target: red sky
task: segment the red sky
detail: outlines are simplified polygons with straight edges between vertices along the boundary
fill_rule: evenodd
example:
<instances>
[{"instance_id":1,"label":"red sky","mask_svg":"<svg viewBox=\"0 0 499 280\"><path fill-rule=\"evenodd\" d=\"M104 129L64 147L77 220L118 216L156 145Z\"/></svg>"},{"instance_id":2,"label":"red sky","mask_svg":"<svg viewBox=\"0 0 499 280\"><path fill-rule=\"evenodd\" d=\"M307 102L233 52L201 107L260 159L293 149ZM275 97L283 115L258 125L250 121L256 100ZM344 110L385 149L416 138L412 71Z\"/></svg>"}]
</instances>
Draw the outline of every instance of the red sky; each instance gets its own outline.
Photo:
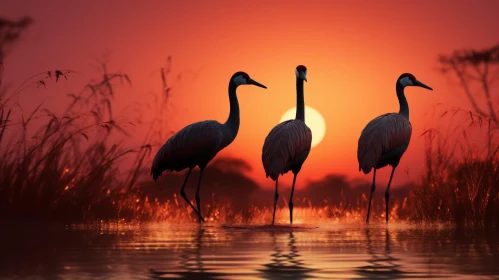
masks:
<instances>
[{"instance_id":1,"label":"red sky","mask_svg":"<svg viewBox=\"0 0 499 280\"><path fill-rule=\"evenodd\" d=\"M438 53L448 53L457 48L487 47L497 43L499 1L232 1L61 1L15 0L0 3L0 16L14 19L26 15L33 17L35 23L5 61L5 83L16 86L33 74L56 68L71 69L81 73L70 82L62 84L55 90L24 92L19 101L27 110L45 100L45 106L60 107L66 99L56 100L65 93L78 90L97 73L89 64L107 50L112 51L110 68L128 73L134 84L132 92L122 97L121 104L130 103L150 91L160 91L160 82L156 70L164 66L166 57L173 55L173 72L188 70L197 72L197 76L186 79L176 87L171 100L175 107L173 130L206 118L224 121L228 113L227 84L231 75L238 70L246 71L256 80L268 86L268 90L252 87L241 88L238 92L241 110L241 127L234 143L220 154L242 157L255 167L251 175L265 186L272 186L270 179L266 179L261 162L261 150L265 136L278 122L284 112L295 105L294 67L299 64L307 65L309 82L305 84L305 104L320 110L327 122L327 131L323 142L313 149L298 178L298 185L309 179L318 179L328 173L343 173L352 178L372 179L359 173L356 155L357 141L363 127L373 118L383 113L399 111L394 87L397 77L404 72L411 72L420 80L434 88L433 92L417 88L406 89L410 105L414 136L396 174L393 187L410 179L418 179L423 164L424 140L419 135L433 125L427 114L437 102L450 106L468 106L460 89L454 87L436 70ZM377 175L381 184L388 180L389 168ZM290 173L285 181L290 183Z\"/></svg>"}]
</instances>

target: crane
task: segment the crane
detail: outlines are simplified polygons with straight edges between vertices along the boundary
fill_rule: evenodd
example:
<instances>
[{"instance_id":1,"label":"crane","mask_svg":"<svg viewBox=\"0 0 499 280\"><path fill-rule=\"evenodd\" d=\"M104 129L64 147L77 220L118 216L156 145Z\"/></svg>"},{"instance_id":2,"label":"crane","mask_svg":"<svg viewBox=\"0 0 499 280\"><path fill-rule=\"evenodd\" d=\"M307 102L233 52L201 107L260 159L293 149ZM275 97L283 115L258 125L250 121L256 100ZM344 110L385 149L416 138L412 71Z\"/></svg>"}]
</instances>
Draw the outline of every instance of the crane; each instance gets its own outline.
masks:
<instances>
[{"instance_id":1,"label":"crane","mask_svg":"<svg viewBox=\"0 0 499 280\"><path fill-rule=\"evenodd\" d=\"M278 176L287 173L290 169L294 175L289 202L290 218L290 223L293 223L293 196L296 178L311 149L312 133L310 129L305 123L304 85L304 81L307 81L307 69L304 65L300 65L295 68L296 80L297 101L296 110L296 116L294 120L288 120L279 124L273 128L265 139L262 151L262 160L266 175L275 181L275 187L274 206L272 224L273 226L275 219L275 214L278 197Z\"/></svg>"},{"instance_id":2,"label":"crane","mask_svg":"<svg viewBox=\"0 0 499 280\"><path fill-rule=\"evenodd\" d=\"M188 171L180 191L181 195L198 216L199 223L204 220L201 214L199 193L203 172L209 162L223 149L233 142L237 135L240 124L240 113L236 90L241 85L254 85L266 89L267 87L250 78L247 73L239 71L231 77L228 88L230 107L230 111L229 116L226 122L222 124L214 120L208 120L190 124L179 131L169 138L163 146L159 149L152 162L151 173L153 180L156 181L163 171L181 171L188 168ZM200 168L200 173L195 197L197 206L197 210L190 202L185 193L185 187L192 169L197 166Z\"/></svg>"},{"instance_id":3,"label":"crane","mask_svg":"<svg viewBox=\"0 0 499 280\"><path fill-rule=\"evenodd\" d=\"M376 170L384 167L390 165L392 169L388 184L385 193L386 215L386 222L388 225L388 209L390 186L395 170L399 163L409 144L412 132L412 126L409 120L409 107L404 92L405 87L410 86L418 86L429 90L433 89L419 81L411 73L404 73L397 78L396 87L396 91L400 107L399 113L388 113L381 115L370 121L362 131L358 143L357 157L359 165L359 171L363 171L364 174L368 174L374 168L373 179L370 194L366 224L369 224L369 218L372 198L375 188Z\"/></svg>"}]
</instances>

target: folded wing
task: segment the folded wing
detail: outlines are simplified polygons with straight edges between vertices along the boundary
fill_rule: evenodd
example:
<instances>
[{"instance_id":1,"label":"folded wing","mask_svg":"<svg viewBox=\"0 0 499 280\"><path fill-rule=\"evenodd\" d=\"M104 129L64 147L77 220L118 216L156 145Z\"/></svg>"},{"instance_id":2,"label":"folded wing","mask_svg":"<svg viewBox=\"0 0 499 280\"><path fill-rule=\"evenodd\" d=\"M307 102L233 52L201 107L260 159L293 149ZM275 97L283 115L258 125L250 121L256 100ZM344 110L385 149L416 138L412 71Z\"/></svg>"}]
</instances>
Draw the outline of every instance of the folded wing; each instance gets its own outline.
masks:
<instances>
[{"instance_id":1,"label":"folded wing","mask_svg":"<svg viewBox=\"0 0 499 280\"><path fill-rule=\"evenodd\" d=\"M200 164L204 164L211 160L218 152L223 138L222 125L216 121L210 120L192 124L179 131L175 134L160 148L153 161L151 173L155 181L163 171L179 171L188 168L192 168Z\"/></svg>"},{"instance_id":2,"label":"folded wing","mask_svg":"<svg viewBox=\"0 0 499 280\"><path fill-rule=\"evenodd\" d=\"M409 145L412 132L412 127L408 119L397 113L388 113L378 117L369 122L362 132L358 142L358 147L357 156L359 164L359 171L361 170L366 174L370 172L376 165L382 154L390 151L402 145Z\"/></svg>"},{"instance_id":3,"label":"folded wing","mask_svg":"<svg viewBox=\"0 0 499 280\"><path fill-rule=\"evenodd\" d=\"M311 130L307 127L305 123L299 120L290 120L279 124L273 128L266 138L262 150L262 160L267 177L270 177L275 180L280 174L284 174L292 168L294 163L301 165L308 155L311 147L312 137Z\"/></svg>"}]
</instances>

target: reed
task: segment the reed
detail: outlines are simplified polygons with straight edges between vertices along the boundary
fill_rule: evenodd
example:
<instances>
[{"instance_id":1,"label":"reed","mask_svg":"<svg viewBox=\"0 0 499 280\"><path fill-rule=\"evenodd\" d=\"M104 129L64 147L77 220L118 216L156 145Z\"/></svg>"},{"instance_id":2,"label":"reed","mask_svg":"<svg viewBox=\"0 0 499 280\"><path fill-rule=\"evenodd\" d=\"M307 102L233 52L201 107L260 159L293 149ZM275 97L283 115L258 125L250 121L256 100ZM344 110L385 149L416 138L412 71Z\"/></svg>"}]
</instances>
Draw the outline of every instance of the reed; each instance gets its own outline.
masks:
<instances>
[{"instance_id":1,"label":"reed","mask_svg":"<svg viewBox=\"0 0 499 280\"><path fill-rule=\"evenodd\" d=\"M93 217L110 218L117 216L117 210L112 202L113 198L123 195L122 188L116 186L126 186L130 193L137 178L133 176L126 177L120 176L119 165L122 159L133 154L135 162L131 169L132 173L141 168L145 158L151 150L144 147L134 150L125 148L122 136L128 135L126 129L113 119L113 107L114 89L117 81L131 83L126 74L104 72L100 80L91 82L79 94L67 94L71 101L61 114L57 114L47 109L43 109L41 104L26 118L21 110L20 121L15 122L13 117L12 100L27 88L34 86L45 86L49 80L59 81L62 77L66 78L74 72L70 71L54 70L35 75L22 84L15 90L0 100L0 219L5 220L20 221L24 220L83 221ZM35 120L38 124L32 125Z\"/></svg>"},{"instance_id":2,"label":"reed","mask_svg":"<svg viewBox=\"0 0 499 280\"><path fill-rule=\"evenodd\" d=\"M493 143L493 133L491 129L493 122L489 119L469 111L456 109L450 114L452 119L460 113L467 117L467 121L461 118L458 125L453 126L450 132L443 134L436 130L430 130L425 133L426 146L425 157L425 172L422 176L421 184L414 188L415 199L414 220L420 222L435 222L451 224L462 227L486 228L499 226L499 173L499 145ZM487 143L486 147L481 149L477 143L483 143ZM441 116L448 115L447 110ZM488 141L479 141L486 138ZM471 134L474 138L470 139Z\"/></svg>"}]
</instances>

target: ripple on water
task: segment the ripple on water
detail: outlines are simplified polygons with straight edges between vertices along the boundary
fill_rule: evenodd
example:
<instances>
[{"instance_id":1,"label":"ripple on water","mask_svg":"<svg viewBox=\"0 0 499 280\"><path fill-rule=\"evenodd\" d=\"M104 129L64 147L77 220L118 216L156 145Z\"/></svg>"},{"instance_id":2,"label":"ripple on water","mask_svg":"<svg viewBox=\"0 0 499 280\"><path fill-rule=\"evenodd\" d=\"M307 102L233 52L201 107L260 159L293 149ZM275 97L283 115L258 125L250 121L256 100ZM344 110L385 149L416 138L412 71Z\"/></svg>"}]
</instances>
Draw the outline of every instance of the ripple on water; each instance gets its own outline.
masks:
<instances>
[{"instance_id":1,"label":"ripple on water","mask_svg":"<svg viewBox=\"0 0 499 280\"><path fill-rule=\"evenodd\" d=\"M319 227L312 225L290 226L286 225L266 226L209 226L175 227L169 226L146 226L108 229L97 228L63 229L36 228L8 229L0 232L1 238L2 258L0 262L0 279L10 279L15 277L41 279L311 279L417 279L440 278L465 279L495 279L499 273L499 235L492 233L474 233L444 229L423 229L407 226L402 227L392 226L388 228L381 226L341 226Z\"/></svg>"}]
</instances>

